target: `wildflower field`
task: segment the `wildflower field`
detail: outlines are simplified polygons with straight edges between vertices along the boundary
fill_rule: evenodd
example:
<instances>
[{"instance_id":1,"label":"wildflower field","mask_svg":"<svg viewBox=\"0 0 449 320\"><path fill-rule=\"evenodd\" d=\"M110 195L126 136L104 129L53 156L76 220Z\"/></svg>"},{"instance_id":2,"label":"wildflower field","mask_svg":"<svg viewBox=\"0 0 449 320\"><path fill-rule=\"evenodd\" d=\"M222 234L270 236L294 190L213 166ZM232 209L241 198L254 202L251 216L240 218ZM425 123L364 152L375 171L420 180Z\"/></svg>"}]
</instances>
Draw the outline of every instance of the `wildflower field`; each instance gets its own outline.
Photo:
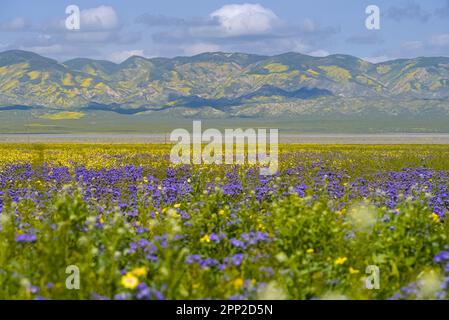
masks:
<instances>
[{"instance_id":1,"label":"wildflower field","mask_svg":"<svg viewBox=\"0 0 449 320\"><path fill-rule=\"evenodd\" d=\"M337 298L360 299L444 299L448 297L449 275L449 224L445 216L449 210L449 147L412 145L378 146L346 145L280 145L279 172L273 176L259 176L257 168L248 166L216 165L173 166L169 160L170 145L146 144L111 145L91 144L4 144L0 146L0 299L314 299ZM367 289L365 279L367 266L376 266L380 269L379 289ZM79 268L79 289L67 289L68 266Z\"/></svg>"}]
</instances>

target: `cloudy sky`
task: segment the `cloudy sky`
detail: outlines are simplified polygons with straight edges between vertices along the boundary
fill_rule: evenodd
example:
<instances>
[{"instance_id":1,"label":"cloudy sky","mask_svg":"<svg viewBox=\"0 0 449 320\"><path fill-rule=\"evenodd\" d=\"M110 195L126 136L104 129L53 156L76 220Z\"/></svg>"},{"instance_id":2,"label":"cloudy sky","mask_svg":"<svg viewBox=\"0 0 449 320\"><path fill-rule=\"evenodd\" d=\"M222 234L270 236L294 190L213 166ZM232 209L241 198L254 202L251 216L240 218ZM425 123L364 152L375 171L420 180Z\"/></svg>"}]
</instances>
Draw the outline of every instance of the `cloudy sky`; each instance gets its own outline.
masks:
<instances>
[{"instance_id":1,"label":"cloudy sky","mask_svg":"<svg viewBox=\"0 0 449 320\"><path fill-rule=\"evenodd\" d=\"M397 58L423 56L449 56L449 0L366 0L262 0L256 1L188 0L129 0L125 1L111 0L58 0L2 0L0 15L0 51L15 49L28 50L63 61L75 57L86 57L120 62L132 55L140 55L145 57L190 55L215 51L256 53L270 55L292 51L318 56L338 53L351 54L374 62ZM365 10L368 5L377 5L380 10L380 30L368 30L365 25L366 16ZM70 30L66 29L66 8L70 5L76 5L80 10L80 30Z\"/></svg>"}]
</instances>

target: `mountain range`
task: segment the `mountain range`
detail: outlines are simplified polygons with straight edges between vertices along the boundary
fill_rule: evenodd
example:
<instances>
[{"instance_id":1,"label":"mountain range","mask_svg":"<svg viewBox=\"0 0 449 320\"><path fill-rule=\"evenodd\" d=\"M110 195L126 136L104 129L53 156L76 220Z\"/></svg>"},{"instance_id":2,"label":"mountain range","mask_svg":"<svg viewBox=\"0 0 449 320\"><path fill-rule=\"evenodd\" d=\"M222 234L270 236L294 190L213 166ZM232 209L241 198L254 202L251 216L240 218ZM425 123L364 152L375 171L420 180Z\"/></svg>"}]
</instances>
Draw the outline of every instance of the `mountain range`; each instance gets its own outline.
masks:
<instances>
[{"instance_id":1,"label":"mountain range","mask_svg":"<svg viewBox=\"0 0 449 320\"><path fill-rule=\"evenodd\" d=\"M404 112L417 113L429 112L430 108L449 115L449 57L422 57L411 59L400 59L377 63L371 63L353 56L338 54L321 57L315 57L293 52L272 56L237 53L205 53L189 57L161 58L148 58L133 56L118 64L109 61L78 58L61 62L27 51L12 50L0 53L0 110L22 110L33 109L48 112L82 110L99 110L125 114L156 112L189 115L215 116L226 115L248 117L302 114L379 112L396 113Z\"/></svg>"}]
</instances>

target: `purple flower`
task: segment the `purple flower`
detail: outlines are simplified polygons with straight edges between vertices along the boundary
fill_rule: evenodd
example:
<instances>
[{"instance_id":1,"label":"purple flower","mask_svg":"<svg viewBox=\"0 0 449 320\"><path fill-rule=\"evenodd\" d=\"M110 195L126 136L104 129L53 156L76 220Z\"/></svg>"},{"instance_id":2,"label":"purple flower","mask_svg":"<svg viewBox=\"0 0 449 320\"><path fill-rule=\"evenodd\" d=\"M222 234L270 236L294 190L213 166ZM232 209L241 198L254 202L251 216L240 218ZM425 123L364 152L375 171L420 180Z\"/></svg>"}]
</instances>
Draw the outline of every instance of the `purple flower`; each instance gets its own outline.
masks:
<instances>
[{"instance_id":1,"label":"purple flower","mask_svg":"<svg viewBox=\"0 0 449 320\"><path fill-rule=\"evenodd\" d=\"M137 293L136 295L137 299L142 300L146 300L150 299L150 295L151 291L149 287L144 283L140 283L136 288L137 289Z\"/></svg>"},{"instance_id":2,"label":"purple flower","mask_svg":"<svg viewBox=\"0 0 449 320\"><path fill-rule=\"evenodd\" d=\"M16 236L15 241L21 243L21 242L28 243L35 242L37 239L36 235L32 234L20 234Z\"/></svg>"},{"instance_id":3,"label":"purple flower","mask_svg":"<svg viewBox=\"0 0 449 320\"><path fill-rule=\"evenodd\" d=\"M440 252L434 256L434 262L437 263L443 262L447 260L449 260L449 252L447 251L442 251Z\"/></svg>"},{"instance_id":4,"label":"purple flower","mask_svg":"<svg viewBox=\"0 0 449 320\"><path fill-rule=\"evenodd\" d=\"M242 262L244 257L244 254L240 253L232 255L231 260L234 265L237 266L241 265Z\"/></svg>"},{"instance_id":5,"label":"purple flower","mask_svg":"<svg viewBox=\"0 0 449 320\"><path fill-rule=\"evenodd\" d=\"M149 229L140 227L139 226L136 230L136 233L141 234L139 233L144 233L149 231Z\"/></svg>"},{"instance_id":6,"label":"purple flower","mask_svg":"<svg viewBox=\"0 0 449 320\"><path fill-rule=\"evenodd\" d=\"M28 289L30 292L30 293L34 294L38 292L40 291L38 290L40 290L38 286L32 285L31 284L28 288Z\"/></svg>"},{"instance_id":7,"label":"purple flower","mask_svg":"<svg viewBox=\"0 0 449 320\"><path fill-rule=\"evenodd\" d=\"M109 300L111 299L105 296L100 295L97 293L92 293L92 295L91 296L93 300Z\"/></svg>"},{"instance_id":8,"label":"purple flower","mask_svg":"<svg viewBox=\"0 0 449 320\"><path fill-rule=\"evenodd\" d=\"M153 296L154 296L156 300L165 300L165 298L163 294L159 291L155 289L153 289Z\"/></svg>"},{"instance_id":9,"label":"purple flower","mask_svg":"<svg viewBox=\"0 0 449 320\"><path fill-rule=\"evenodd\" d=\"M131 297L132 296L128 293L124 292L117 294L114 296L114 300L129 300Z\"/></svg>"},{"instance_id":10,"label":"purple flower","mask_svg":"<svg viewBox=\"0 0 449 320\"><path fill-rule=\"evenodd\" d=\"M230 243L235 247L239 247L243 248L244 247L244 243L241 241L234 238L232 238L231 240L230 238Z\"/></svg>"},{"instance_id":11,"label":"purple flower","mask_svg":"<svg viewBox=\"0 0 449 320\"><path fill-rule=\"evenodd\" d=\"M221 242L220 241L220 237L217 234L213 233L212 232L209 236L209 239L214 242L217 243Z\"/></svg>"}]
</instances>

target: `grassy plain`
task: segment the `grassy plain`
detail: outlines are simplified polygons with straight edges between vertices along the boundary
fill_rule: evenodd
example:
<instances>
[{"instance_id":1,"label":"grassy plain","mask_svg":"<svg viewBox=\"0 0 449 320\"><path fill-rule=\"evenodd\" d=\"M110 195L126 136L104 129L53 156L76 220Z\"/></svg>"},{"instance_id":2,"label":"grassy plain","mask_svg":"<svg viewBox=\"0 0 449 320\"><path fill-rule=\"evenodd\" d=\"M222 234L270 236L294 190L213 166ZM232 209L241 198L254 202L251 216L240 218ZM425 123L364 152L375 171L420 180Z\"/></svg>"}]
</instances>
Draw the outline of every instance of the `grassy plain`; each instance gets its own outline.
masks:
<instances>
[{"instance_id":1,"label":"grassy plain","mask_svg":"<svg viewBox=\"0 0 449 320\"><path fill-rule=\"evenodd\" d=\"M167 144L64 144L0 144L0 204L1 216L0 243L0 298L27 299L173 299L200 298L238 299L257 298L306 299L344 298L355 299L386 299L447 298L449 269L449 223L446 216L449 208L449 147L441 145L390 145L386 146L340 145L281 145L280 170L275 176L259 176L256 167L220 165L172 166L167 155L171 146ZM380 270L379 289L366 289L367 266L376 266ZM66 283L74 284L71 271L75 266L79 272L79 290L68 290Z\"/></svg>"}]
</instances>

